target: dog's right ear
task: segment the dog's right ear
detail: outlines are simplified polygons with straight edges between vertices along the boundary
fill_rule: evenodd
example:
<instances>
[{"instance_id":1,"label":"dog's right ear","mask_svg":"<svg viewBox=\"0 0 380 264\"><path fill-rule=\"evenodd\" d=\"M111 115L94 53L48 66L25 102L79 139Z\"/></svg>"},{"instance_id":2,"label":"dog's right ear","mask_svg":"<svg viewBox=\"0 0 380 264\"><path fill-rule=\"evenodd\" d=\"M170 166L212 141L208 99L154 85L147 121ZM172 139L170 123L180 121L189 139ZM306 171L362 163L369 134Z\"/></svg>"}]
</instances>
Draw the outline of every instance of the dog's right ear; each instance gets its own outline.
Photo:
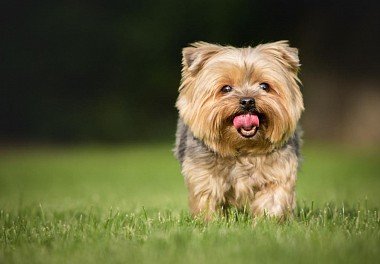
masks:
<instances>
[{"instance_id":1,"label":"dog's right ear","mask_svg":"<svg viewBox=\"0 0 380 264\"><path fill-rule=\"evenodd\" d=\"M195 42L188 47L184 48L182 52L183 58L182 57L183 72L187 71L194 75L200 70L207 60L220 51L223 47L219 45L207 43L208 42Z\"/></svg>"},{"instance_id":2,"label":"dog's right ear","mask_svg":"<svg viewBox=\"0 0 380 264\"><path fill-rule=\"evenodd\" d=\"M298 49L290 47L288 42L287 40L283 40L281 41L280 41L269 43L258 45L257 48L270 55L288 68L293 72L296 73L298 72L300 67L300 63L298 53Z\"/></svg>"}]
</instances>

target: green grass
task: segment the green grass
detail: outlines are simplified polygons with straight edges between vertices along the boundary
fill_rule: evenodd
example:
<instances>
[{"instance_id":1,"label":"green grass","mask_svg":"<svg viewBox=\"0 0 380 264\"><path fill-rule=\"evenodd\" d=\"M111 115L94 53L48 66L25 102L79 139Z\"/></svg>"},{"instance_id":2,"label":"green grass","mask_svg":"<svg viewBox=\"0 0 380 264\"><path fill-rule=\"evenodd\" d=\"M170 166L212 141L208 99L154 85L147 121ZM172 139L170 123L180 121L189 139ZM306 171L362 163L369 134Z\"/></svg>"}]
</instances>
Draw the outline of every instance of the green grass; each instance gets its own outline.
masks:
<instances>
[{"instance_id":1,"label":"green grass","mask_svg":"<svg viewBox=\"0 0 380 264\"><path fill-rule=\"evenodd\" d=\"M248 216L231 210L228 219L219 219L207 224L191 218L188 214L186 200L186 189L177 163L172 156L169 144L151 146L44 148L22 148L3 150L0 154L0 263L211 263L378 263L380 256L380 223L378 209L380 202L380 149L361 149L324 145L306 145L304 152L304 162L298 178L298 205L294 219L279 223L271 219L254 220Z\"/></svg>"}]
</instances>

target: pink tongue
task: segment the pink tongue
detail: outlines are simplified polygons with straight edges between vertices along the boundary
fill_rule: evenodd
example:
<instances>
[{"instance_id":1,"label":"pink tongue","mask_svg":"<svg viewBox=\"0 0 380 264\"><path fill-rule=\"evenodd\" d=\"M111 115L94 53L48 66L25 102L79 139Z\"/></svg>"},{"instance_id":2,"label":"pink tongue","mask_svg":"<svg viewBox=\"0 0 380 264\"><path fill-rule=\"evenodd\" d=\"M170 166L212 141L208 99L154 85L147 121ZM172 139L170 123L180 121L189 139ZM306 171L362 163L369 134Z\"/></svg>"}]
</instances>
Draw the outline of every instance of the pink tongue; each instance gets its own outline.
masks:
<instances>
[{"instance_id":1,"label":"pink tongue","mask_svg":"<svg viewBox=\"0 0 380 264\"><path fill-rule=\"evenodd\" d=\"M251 127L258 127L259 125L259 119L257 115L251 114L244 114L246 115L242 115L236 116L233 120L233 124L236 129L244 128L245 130L249 130L253 128Z\"/></svg>"}]
</instances>

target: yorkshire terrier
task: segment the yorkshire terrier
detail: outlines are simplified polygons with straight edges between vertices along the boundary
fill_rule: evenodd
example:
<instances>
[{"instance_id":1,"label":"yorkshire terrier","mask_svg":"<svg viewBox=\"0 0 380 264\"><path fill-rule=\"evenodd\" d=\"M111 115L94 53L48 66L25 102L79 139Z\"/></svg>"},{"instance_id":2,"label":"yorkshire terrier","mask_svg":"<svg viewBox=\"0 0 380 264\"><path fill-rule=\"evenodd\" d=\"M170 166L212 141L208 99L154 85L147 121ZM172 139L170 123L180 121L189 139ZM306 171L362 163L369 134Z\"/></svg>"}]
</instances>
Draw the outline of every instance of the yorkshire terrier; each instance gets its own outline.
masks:
<instances>
[{"instance_id":1,"label":"yorkshire terrier","mask_svg":"<svg viewBox=\"0 0 380 264\"><path fill-rule=\"evenodd\" d=\"M299 162L300 132L298 122L304 109L298 74L300 66L297 49L289 46L286 40L250 47L238 48L201 42L196 42L183 49L182 70L182 78L176 104L179 114L176 136L175 156L179 160L189 193L189 204L192 215L211 219L215 213L231 206L248 211L254 216L267 215L282 218L291 215L295 206L295 186Z\"/></svg>"}]
</instances>

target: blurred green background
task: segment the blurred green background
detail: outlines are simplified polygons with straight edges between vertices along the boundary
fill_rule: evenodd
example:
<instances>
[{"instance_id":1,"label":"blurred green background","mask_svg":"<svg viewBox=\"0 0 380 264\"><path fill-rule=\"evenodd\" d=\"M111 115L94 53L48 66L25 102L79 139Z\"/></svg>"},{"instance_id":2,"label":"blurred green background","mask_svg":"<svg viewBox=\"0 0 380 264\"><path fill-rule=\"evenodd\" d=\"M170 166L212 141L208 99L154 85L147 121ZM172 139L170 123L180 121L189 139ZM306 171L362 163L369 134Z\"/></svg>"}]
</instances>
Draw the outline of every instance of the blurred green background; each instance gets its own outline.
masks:
<instances>
[{"instance_id":1,"label":"blurred green background","mask_svg":"<svg viewBox=\"0 0 380 264\"><path fill-rule=\"evenodd\" d=\"M3 0L0 7L1 17L0 65L1 69L0 120L0 141L5 144L11 142L65 143L92 142L112 143L172 141L175 128L176 114L174 104L180 79L181 48L197 40L240 46L253 45L264 42L288 39L292 45L299 48L302 67L301 76L306 108L302 121L308 140L347 142L351 145L371 145L380 143L380 123L378 119L380 111L380 62L379 1L252 1L248 0L220 1L177 1L173 0L157 1L146 0L140 1L17 1Z\"/></svg>"},{"instance_id":2,"label":"blurred green background","mask_svg":"<svg viewBox=\"0 0 380 264\"><path fill-rule=\"evenodd\" d=\"M380 188L378 173L380 161L380 70L380 32L379 4L373 0L360 3L353 1L171 1L113 1L54 1L24 2L2 1L0 28L3 38L0 43L1 59L0 134L1 190L3 201L44 201L43 196L51 202L64 196L77 200L86 193L95 197L86 197L86 201L111 199L107 205L127 199L129 203L147 204L172 200L181 201L181 207L185 207L186 194L179 168L170 151L173 144L177 113L174 105L180 80L182 47L199 40L238 46L255 45L259 43L287 39L300 50L302 89L305 100L306 110L301 121L305 131L305 160L299 183L299 199L327 201L357 201L369 195L374 206L379 204L374 191ZM165 195L171 193L165 201L154 195Z\"/></svg>"},{"instance_id":3,"label":"blurred green background","mask_svg":"<svg viewBox=\"0 0 380 264\"><path fill-rule=\"evenodd\" d=\"M49 211L61 211L96 208L106 214L110 208L132 211L144 207L148 210L159 208L161 210L169 209L176 213L181 210L187 211L187 192L178 162L172 156L170 144L162 143L158 144L140 144L124 146L106 146L36 147L6 149L0 156L0 209L12 212L31 207L37 207L41 204ZM379 190L380 184L380 150L376 148L356 148L327 144L307 144L303 150L304 162L298 175L297 188L297 201L299 206L309 206L313 202L316 208L320 208L331 202L341 207L346 203L348 207L365 206L378 209L380 202Z\"/></svg>"}]
</instances>

